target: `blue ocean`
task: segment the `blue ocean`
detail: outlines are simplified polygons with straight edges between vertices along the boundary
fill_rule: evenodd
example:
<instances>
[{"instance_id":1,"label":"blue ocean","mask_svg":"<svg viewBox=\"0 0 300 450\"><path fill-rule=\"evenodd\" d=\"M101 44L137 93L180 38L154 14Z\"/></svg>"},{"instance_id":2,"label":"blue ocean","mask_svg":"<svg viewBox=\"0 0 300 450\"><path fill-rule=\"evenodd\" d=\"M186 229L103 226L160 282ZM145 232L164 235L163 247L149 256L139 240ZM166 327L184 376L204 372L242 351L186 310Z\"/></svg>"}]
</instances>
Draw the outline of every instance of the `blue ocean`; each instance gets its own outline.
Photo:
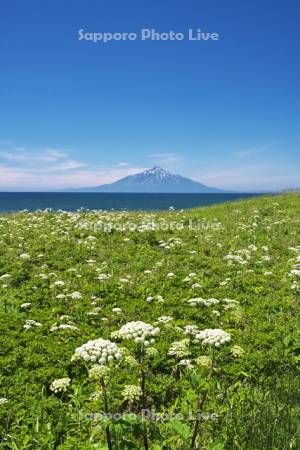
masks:
<instances>
[{"instance_id":1,"label":"blue ocean","mask_svg":"<svg viewBox=\"0 0 300 450\"><path fill-rule=\"evenodd\" d=\"M260 194L246 194L242 193L226 194L179 194L125 193L24 193L15 193L0 193L0 212L12 212L24 210L34 211L49 208L55 210L75 211L81 208L89 210L166 210L172 207L176 209L184 209L211 205L256 196Z\"/></svg>"}]
</instances>

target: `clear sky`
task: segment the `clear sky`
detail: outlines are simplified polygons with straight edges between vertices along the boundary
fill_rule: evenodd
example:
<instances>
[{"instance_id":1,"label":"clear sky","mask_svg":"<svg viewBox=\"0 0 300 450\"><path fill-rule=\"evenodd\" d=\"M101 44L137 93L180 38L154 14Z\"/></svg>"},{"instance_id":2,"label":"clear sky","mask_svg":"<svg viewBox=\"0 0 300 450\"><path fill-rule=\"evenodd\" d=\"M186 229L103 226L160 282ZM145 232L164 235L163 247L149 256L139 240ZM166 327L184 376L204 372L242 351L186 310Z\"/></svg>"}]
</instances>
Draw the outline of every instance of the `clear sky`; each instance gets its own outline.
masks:
<instances>
[{"instance_id":1,"label":"clear sky","mask_svg":"<svg viewBox=\"0 0 300 450\"><path fill-rule=\"evenodd\" d=\"M300 187L300 0L46 0L1 0L0 19L0 190L40 190L101 184L155 165L213 186L246 191ZM156 41L148 40L97 42L79 40L79 29L89 32L127 32L139 34L142 28L154 28L160 32L177 31L187 35L188 28L219 33L219 41Z\"/></svg>"}]
</instances>

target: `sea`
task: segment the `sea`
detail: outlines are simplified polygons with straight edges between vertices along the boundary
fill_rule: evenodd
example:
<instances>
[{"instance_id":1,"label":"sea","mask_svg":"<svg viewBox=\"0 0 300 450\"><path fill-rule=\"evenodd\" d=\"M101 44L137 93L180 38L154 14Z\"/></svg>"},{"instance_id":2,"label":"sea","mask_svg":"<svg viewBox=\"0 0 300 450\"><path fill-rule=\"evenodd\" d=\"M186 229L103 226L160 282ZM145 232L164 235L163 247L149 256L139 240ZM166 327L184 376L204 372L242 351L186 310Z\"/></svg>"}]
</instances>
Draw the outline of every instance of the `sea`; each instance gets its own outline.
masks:
<instances>
[{"instance_id":1,"label":"sea","mask_svg":"<svg viewBox=\"0 0 300 450\"><path fill-rule=\"evenodd\" d=\"M75 211L80 209L89 210L161 210L175 209L178 210L206 206L253 197L262 194L240 193L227 193L192 194L186 193L182 194L152 193L60 193L16 192L2 193L0 195L0 212L14 212L26 210L31 211L50 209L54 210Z\"/></svg>"}]
</instances>

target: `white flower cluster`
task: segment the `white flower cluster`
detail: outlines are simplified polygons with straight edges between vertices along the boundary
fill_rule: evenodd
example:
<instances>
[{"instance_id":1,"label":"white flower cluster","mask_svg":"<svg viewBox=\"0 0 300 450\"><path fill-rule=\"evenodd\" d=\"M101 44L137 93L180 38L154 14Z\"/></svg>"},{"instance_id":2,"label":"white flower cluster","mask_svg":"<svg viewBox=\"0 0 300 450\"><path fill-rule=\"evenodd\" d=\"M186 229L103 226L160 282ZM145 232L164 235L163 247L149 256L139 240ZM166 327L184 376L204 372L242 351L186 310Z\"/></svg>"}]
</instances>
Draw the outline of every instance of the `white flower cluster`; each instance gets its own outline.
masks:
<instances>
[{"instance_id":1,"label":"white flower cluster","mask_svg":"<svg viewBox=\"0 0 300 450\"><path fill-rule=\"evenodd\" d=\"M30 255L26 253L23 253L19 255L19 258L25 260L26 260L30 259Z\"/></svg>"},{"instance_id":2,"label":"white flower cluster","mask_svg":"<svg viewBox=\"0 0 300 450\"><path fill-rule=\"evenodd\" d=\"M252 257L251 251L257 251L252 248L252 246L250 246L246 249L237 250L232 253L230 253L223 258L228 262L228 265L233 265L231 264L235 263L243 265L248 264Z\"/></svg>"},{"instance_id":3,"label":"white flower cluster","mask_svg":"<svg viewBox=\"0 0 300 450\"><path fill-rule=\"evenodd\" d=\"M174 320L174 318L170 316L162 316L157 319L157 323L166 324L167 324Z\"/></svg>"},{"instance_id":4,"label":"white flower cluster","mask_svg":"<svg viewBox=\"0 0 300 450\"><path fill-rule=\"evenodd\" d=\"M142 392L140 386L136 385L126 385L123 390L122 393L122 397L127 401L130 403L132 403L135 401L139 400L142 395Z\"/></svg>"},{"instance_id":5,"label":"white flower cluster","mask_svg":"<svg viewBox=\"0 0 300 450\"><path fill-rule=\"evenodd\" d=\"M154 357L158 356L159 353L157 349L153 347L147 347L145 351L146 356L150 358L154 358Z\"/></svg>"},{"instance_id":6,"label":"white flower cluster","mask_svg":"<svg viewBox=\"0 0 300 450\"><path fill-rule=\"evenodd\" d=\"M72 361L79 359L83 359L84 361L96 363L100 365L105 365L110 362L117 361L121 359L121 352L117 345L109 340L100 338L98 339L89 341L80 347L76 348L75 352L72 358Z\"/></svg>"},{"instance_id":7,"label":"white flower cluster","mask_svg":"<svg viewBox=\"0 0 300 450\"><path fill-rule=\"evenodd\" d=\"M197 274L194 272L192 272L187 275L189 276L186 276L183 280L183 282L192 282L194 278Z\"/></svg>"},{"instance_id":8,"label":"white flower cluster","mask_svg":"<svg viewBox=\"0 0 300 450\"><path fill-rule=\"evenodd\" d=\"M51 326L50 331L51 332L52 332L60 330L66 330L77 331L78 329L79 328L70 323L63 324L59 324L59 326L56 322L55 324Z\"/></svg>"},{"instance_id":9,"label":"white flower cluster","mask_svg":"<svg viewBox=\"0 0 300 450\"><path fill-rule=\"evenodd\" d=\"M257 247L253 244L250 244L248 247L248 249L251 251L255 251L253 252L257 251Z\"/></svg>"},{"instance_id":10,"label":"white flower cluster","mask_svg":"<svg viewBox=\"0 0 300 450\"><path fill-rule=\"evenodd\" d=\"M32 304L33 303L27 302L23 303L20 305L20 308L25 309L29 308Z\"/></svg>"},{"instance_id":11,"label":"white flower cluster","mask_svg":"<svg viewBox=\"0 0 300 450\"><path fill-rule=\"evenodd\" d=\"M212 346L219 347L224 344L230 341L232 339L231 338L230 334L221 329L204 329L206 330L202 331L194 336L194 340L197 342L198 341L202 341L203 345L207 345Z\"/></svg>"},{"instance_id":12,"label":"white flower cluster","mask_svg":"<svg viewBox=\"0 0 300 450\"><path fill-rule=\"evenodd\" d=\"M161 330L157 327L153 327L152 325L145 323L141 321L133 321L126 324L122 326L120 330L116 332L113 332L111 336L115 338L119 338L123 339L134 340L138 344L143 344L146 346L155 342L154 337L158 335Z\"/></svg>"},{"instance_id":13,"label":"white flower cluster","mask_svg":"<svg viewBox=\"0 0 300 450\"><path fill-rule=\"evenodd\" d=\"M195 325L186 325L184 328L184 333L187 335L193 336L199 333L200 332L199 328Z\"/></svg>"},{"instance_id":14,"label":"white flower cluster","mask_svg":"<svg viewBox=\"0 0 300 450\"><path fill-rule=\"evenodd\" d=\"M219 347L223 344L228 343L231 339L230 334L221 329L206 329L202 331L195 325L186 325L184 331L185 334L190 336L193 342L198 344L201 340L204 345L209 345Z\"/></svg>"},{"instance_id":15,"label":"white flower cluster","mask_svg":"<svg viewBox=\"0 0 300 450\"><path fill-rule=\"evenodd\" d=\"M219 300L214 298L206 299L204 299L199 297L197 298L191 298L187 303L191 306L196 306L201 305L209 307L209 306L217 304L220 302Z\"/></svg>"},{"instance_id":16,"label":"white flower cluster","mask_svg":"<svg viewBox=\"0 0 300 450\"><path fill-rule=\"evenodd\" d=\"M93 365L89 371L89 378L93 380L107 379L108 375L109 375L110 371L109 367L101 365Z\"/></svg>"},{"instance_id":17,"label":"white flower cluster","mask_svg":"<svg viewBox=\"0 0 300 450\"><path fill-rule=\"evenodd\" d=\"M300 286L300 284L298 282L294 281L291 286L291 290L295 291L299 290Z\"/></svg>"},{"instance_id":18,"label":"white flower cluster","mask_svg":"<svg viewBox=\"0 0 300 450\"><path fill-rule=\"evenodd\" d=\"M239 302L235 300L227 298L226 298L222 300L225 305L223 305L223 308L226 310L234 308L239 304Z\"/></svg>"},{"instance_id":19,"label":"white flower cluster","mask_svg":"<svg viewBox=\"0 0 300 450\"><path fill-rule=\"evenodd\" d=\"M125 364L126 364L130 367L131 367L135 368L139 366L139 364L137 360L132 356L130 355L126 355L125 357L124 355L124 360L123 360Z\"/></svg>"},{"instance_id":20,"label":"white flower cluster","mask_svg":"<svg viewBox=\"0 0 300 450\"><path fill-rule=\"evenodd\" d=\"M163 297L161 295L157 295L155 296L149 296L146 298L146 302L149 303L150 303L156 300L158 304L159 303L163 303L165 301Z\"/></svg>"},{"instance_id":21,"label":"white flower cluster","mask_svg":"<svg viewBox=\"0 0 300 450\"><path fill-rule=\"evenodd\" d=\"M229 285L228 284L231 280L231 278L226 278L225 280L219 283L219 286L222 287Z\"/></svg>"},{"instance_id":22,"label":"white flower cluster","mask_svg":"<svg viewBox=\"0 0 300 450\"><path fill-rule=\"evenodd\" d=\"M190 353L188 349L189 341L189 339L183 339L179 341L174 341L171 345L169 349L168 354L170 356L175 356L179 358L182 358L189 355Z\"/></svg>"},{"instance_id":23,"label":"white flower cluster","mask_svg":"<svg viewBox=\"0 0 300 450\"><path fill-rule=\"evenodd\" d=\"M178 238L171 238L167 240L169 241L160 240L159 243L159 247L163 248L168 249L172 248L176 246L180 246L184 244L183 243L182 239ZM184 226L182 224L178 223L178 226L180 227Z\"/></svg>"},{"instance_id":24,"label":"white flower cluster","mask_svg":"<svg viewBox=\"0 0 300 450\"><path fill-rule=\"evenodd\" d=\"M296 257L289 260L289 262L293 262L292 268L288 274L288 276L292 278L292 281L291 290L296 291L300 290L299 278L300 280L300 246L296 246L298 247L290 247L289 250L294 252L296 253Z\"/></svg>"},{"instance_id":25,"label":"white flower cluster","mask_svg":"<svg viewBox=\"0 0 300 450\"><path fill-rule=\"evenodd\" d=\"M100 273L96 279L100 281L104 281L112 277L111 276L110 274L101 273L101 275Z\"/></svg>"},{"instance_id":26,"label":"white flower cluster","mask_svg":"<svg viewBox=\"0 0 300 450\"><path fill-rule=\"evenodd\" d=\"M2 274L4 275L0 276L0 280L3 281L4 280L12 278L11 277L11 275L9 274Z\"/></svg>"},{"instance_id":27,"label":"white flower cluster","mask_svg":"<svg viewBox=\"0 0 300 450\"><path fill-rule=\"evenodd\" d=\"M34 320L28 320L30 319L26 320L26 322L23 326L23 328L25 328L27 330L33 327L41 327L42 325L41 323Z\"/></svg>"},{"instance_id":28,"label":"white flower cluster","mask_svg":"<svg viewBox=\"0 0 300 450\"><path fill-rule=\"evenodd\" d=\"M69 386L71 381L70 378L60 378L62 379L57 379L53 381L50 387L51 391L52 391L55 393L62 392L66 392Z\"/></svg>"},{"instance_id":29,"label":"white flower cluster","mask_svg":"<svg viewBox=\"0 0 300 450\"><path fill-rule=\"evenodd\" d=\"M290 269L289 276L293 277L297 277L300 276L300 270L298 269L292 269L291 271Z\"/></svg>"},{"instance_id":30,"label":"white flower cluster","mask_svg":"<svg viewBox=\"0 0 300 450\"><path fill-rule=\"evenodd\" d=\"M125 276L124 278L120 278L119 281L122 283L126 283L124 284L129 283L132 281L130 280L131 276L129 275Z\"/></svg>"},{"instance_id":31,"label":"white flower cluster","mask_svg":"<svg viewBox=\"0 0 300 450\"><path fill-rule=\"evenodd\" d=\"M0 400L0 405L2 405L8 402L8 399L4 397L1 397Z\"/></svg>"},{"instance_id":32,"label":"white flower cluster","mask_svg":"<svg viewBox=\"0 0 300 450\"><path fill-rule=\"evenodd\" d=\"M98 316L101 310L101 307L96 307L91 311L87 312L87 315L90 316Z\"/></svg>"},{"instance_id":33,"label":"white flower cluster","mask_svg":"<svg viewBox=\"0 0 300 450\"><path fill-rule=\"evenodd\" d=\"M76 291L70 294L69 295L71 299L75 300L80 299L82 298L82 294L80 292Z\"/></svg>"},{"instance_id":34,"label":"white flower cluster","mask_svg":"<svg viewBox=\"0 0 300 450\"><path fill-rule=\"evenodd\" d=\"M53 286L60 287L61 287L65 286L65 282L61 280L58 280L54 282ZM51 285L50 287L52 287Z\"/></svg>"},{"instance_id":35,"label":"white flower cluster","mask_svg":"<svg viewBox=\"0 0 300 450\"><path fill-rule=\"evenodd\" d=\"M194 365L193 365L191 360L189 359L183 359L179 361L178 365L185 367L185 368L190 370L194 368Z\"/></svg>"},{"instance_id":36,"label":"white flower cluster","mask_svg":"<svg viewBox=\"0 0 300 450\"><path fill-rule=\"evenodd\" d=\"M102 396L101 392L97 391L95 392L94 392L90 395L89 400L92 401L97 401L101 400Z\"/></svg>"}]
</instances>

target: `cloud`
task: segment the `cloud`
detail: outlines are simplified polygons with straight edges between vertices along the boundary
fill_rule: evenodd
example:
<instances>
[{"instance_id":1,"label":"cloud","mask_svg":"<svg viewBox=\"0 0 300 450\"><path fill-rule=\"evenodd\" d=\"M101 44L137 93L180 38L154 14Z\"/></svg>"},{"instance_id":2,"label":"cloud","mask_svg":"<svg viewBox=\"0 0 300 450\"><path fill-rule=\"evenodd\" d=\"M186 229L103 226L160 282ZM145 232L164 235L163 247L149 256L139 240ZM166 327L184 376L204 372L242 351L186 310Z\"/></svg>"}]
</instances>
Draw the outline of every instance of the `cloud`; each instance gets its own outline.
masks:
<instances>
[{"instance_id":1,"label":"cloud","mask_svg":"<svg viewBox=\"0 0 300 450\"><path fill-rule=\"evenodd\" d=\"M73 170L63 170L59 171L45 170L36 171L30 168L11 167L0 165L0 191L6 191L10 190L17 191L28 191L63 190L70 187L76 187L74 188L95 186L113 182L123 177L137 173L146 169L144 167L138 167L118 168L106 166L92 168L86 166Z\"/></svg>"},{"instance_id":2,"label":"cloud","mask_svg":"<svg viewBox=\"0 0 300 450\"><path fill-rule=\"evenodd\" d=\"M162 164L166 164L175 163L180 161L183 159L182 156L177 153L171 152L164 152L160 153L152 153L146 156L149 158L153 160L157 163Z\"/></svg>"},{"instance_id":3,"label":"cloud","mask_svg":"<svg viewBox=\"0 0 300 450\"><path fill-rule=\"evenodd\" d=\"M68 160L61 163L51 167L50 168L49 170L54 171L61 171L72 170L88 166L87 164L78 162L73 160Z\"/></svg>"},{"instance_id":4,"label":"cloud","mask_svg":"<svg viewBox=\"0 0 300 450\"><path fill-rule=\"evenodd\" d=\"M73 170L86 166L86 164L72 159L66 151L50 148L41 149L37 150L33 150L11 144L8 146L8 150L0 150L0 159L5 166L16 169L19 168L25 171L28 169L34 169L38 172L49 172Z\"/></svg>"},{"instance_id":5,"label":"cloud","mask_svg":"<svg viewBox=\"0 0 300 450\"><path fill-rule=\"evenodd\" d=\"M39 151L30 151L23 147L16 147L11 150L7 151L0 151L0 158L7 161L15 162L19 162L26 165L37 165L40 163L54 163L60 160L68 159L68 154L59 150L53 149L43 149Z\"/></svg>"},{"instance_id":6,"label":"cloud","mask_svg":"<svg viewBox=\"0 0 300 450\"><path fill-rule=\"evenodd\" d=\"M300 187L300 176L296 173L292 173L286 169L276 167L270 163L262 163L260 164L247 164L228 168L224 167L210 167L205 173L199 174L193 178L210 186L214 186L229 190L251 192L278 190L288 187Z\"/></svg>"},{"instance_id":7,"label":"cloud","mask_svg":"<svg viewBox=\"0 0 300 450\"><path fill-rule=\"evenodd\" d=\"M258 147L248 148L240 150L234 153L234 156L241 158L251 156L265 152L268 150L268 146L260 146Z\"/></svg>"},{"instance_id":8,"label":"cloud","mask_svg":"<svg viewBox=\"0 0 300 450\"><path fill-rule=\"evenodd\" d=\"M131 166L126 162L122 162L114 166L99 166L84 162L75 160L67 151L58 149L49 148L34 150L7 144L8 150L0 150L0 190L4 191L11 190L15 191L54 190L63 190L69 187L81 187L96 186L102 184L110 183L120 178L145 170L145 167Z\"/></svg>"}]
</instances>

